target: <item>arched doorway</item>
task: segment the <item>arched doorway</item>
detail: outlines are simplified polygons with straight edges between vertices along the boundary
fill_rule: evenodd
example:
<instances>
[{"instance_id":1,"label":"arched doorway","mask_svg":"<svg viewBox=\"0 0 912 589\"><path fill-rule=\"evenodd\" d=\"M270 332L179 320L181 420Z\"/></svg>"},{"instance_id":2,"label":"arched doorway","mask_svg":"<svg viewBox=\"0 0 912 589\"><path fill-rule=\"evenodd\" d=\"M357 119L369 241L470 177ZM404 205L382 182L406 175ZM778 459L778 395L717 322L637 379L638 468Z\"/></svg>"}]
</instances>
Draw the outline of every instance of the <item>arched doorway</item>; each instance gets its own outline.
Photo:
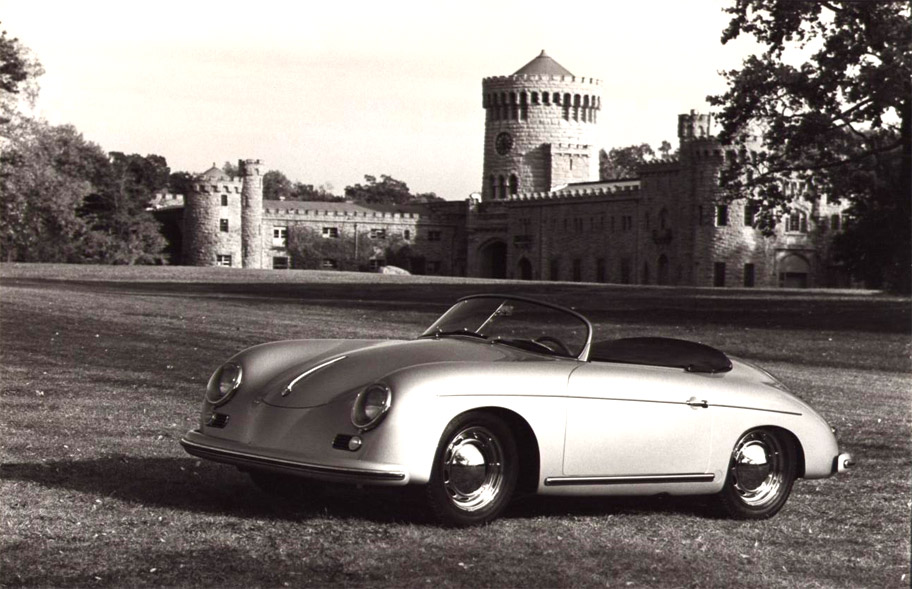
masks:
<instances>
[{"instance_id":1,"label":"arched doorway","mask_svg":"<svg viewBox=\"0 0 912 589\"><path fill-rule=\"evenodd\" d=\"M809 284L810 265L804 257L796 254L789 254L780 260L778 267L779 281L780 287L789 288L807 288Z\"/></svg>"},{"instance_id":2,"label":"arched doorway","mask_svg":"<svg viewBox=\"0 0 912 589\"><path fill-rule=\"evenodd\" d=\"M523 280L532 280L532 266L528 259L524 257L518 263L519 278Z\"/></svg>"},{"instance_id":3,"label":"arched doorway","mask_svg":"<svg viewBox=\"0 0 912 589\"><path fill-rule=\"evenodd\" d=\"M659 256L657 264L657 285L665 285L669 284L669 264L667 255L663 254Z\"/></svg>"},{"instance_id":4,"label":"arched doorway","mask_svg":"<svg viewBox=\"0 0 912 589\"><path fill-rule=\"evenodd\" d=\"M505 242L497 240L493 240L482 246L479 250L479 273L480 277L491 278L506 278L506 263L507 247Z\"/></svg>"}]
</instances>

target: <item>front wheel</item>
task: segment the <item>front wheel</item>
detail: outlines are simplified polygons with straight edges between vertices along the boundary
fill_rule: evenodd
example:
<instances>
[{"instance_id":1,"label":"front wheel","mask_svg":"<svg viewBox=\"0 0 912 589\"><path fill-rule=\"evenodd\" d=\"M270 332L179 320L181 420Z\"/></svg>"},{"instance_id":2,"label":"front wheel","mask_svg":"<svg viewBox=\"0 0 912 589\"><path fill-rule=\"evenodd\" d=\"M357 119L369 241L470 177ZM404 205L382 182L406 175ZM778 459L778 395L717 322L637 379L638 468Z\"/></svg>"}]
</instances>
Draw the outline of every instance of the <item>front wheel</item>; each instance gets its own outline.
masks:
<instances>
[{"instance_id":1,"label":"front wheel","mask_svg":"<svg viewBox=\"0 0 912 589\"><path fill-rule=\"evenodd\" d=\"M765 519L773 516L785 505L796 477L796 451L790 439L782 433L768 429L757 429L742 435L735 445L731 457L725 485L718 496L720 506L727 515L737 519Z\"/></svg>"},{"instance_id":2,"label":"front wheel","mask_svg":"<svg viewBox=\"0 0 912 589\"><path fill-rule=\"evenodd\" d=\"M505 509L515 489L518 473L518 458L515 441L507 425L499 418L491 414L476 411L460 415L448 425L440 439L426 493L432 511L439 521L448 525L465 526L485 523L494 519Z\"/></svg>"}]
</instances>

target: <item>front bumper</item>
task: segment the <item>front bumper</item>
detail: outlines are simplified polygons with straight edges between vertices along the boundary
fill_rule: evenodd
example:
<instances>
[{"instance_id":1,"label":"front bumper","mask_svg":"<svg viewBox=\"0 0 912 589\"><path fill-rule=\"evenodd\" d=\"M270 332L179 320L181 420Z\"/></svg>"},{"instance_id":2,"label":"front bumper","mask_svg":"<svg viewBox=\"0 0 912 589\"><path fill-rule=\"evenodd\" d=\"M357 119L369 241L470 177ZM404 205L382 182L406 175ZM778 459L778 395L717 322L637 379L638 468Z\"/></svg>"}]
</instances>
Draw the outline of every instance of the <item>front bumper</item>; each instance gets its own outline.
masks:
<instances>
[{"instance_id":1,"label":"front bumper","mask_svg":"<svg viewBox=\"0 0 912 589\"><path fill-rule=\"evenodd\" d=\"M359 467L343 465L322 464L315 461L302 461L289 456L282 456L277 452L268 455L260 449L247 447L237 443L210 437L197 430L191 430L179 442L189 454L202 458L236 466L243 470L259 469L295 475L328 482L338 482L360 484L385 484L399 485L407 483L407 476L403 469L381 465L369 467Z\"/></svg>"},{"instance_id":2,"label":"front bumper","mask_svg":"<svg viewBox=\"0 0 912 589\"><path fill-rule=\"evenodd\" d=\"M847 453L841 453L834 459L833 470L833 474L841 473L846 471L855 465L855 461L851 454Z\"/></svg>"}]
</instances>

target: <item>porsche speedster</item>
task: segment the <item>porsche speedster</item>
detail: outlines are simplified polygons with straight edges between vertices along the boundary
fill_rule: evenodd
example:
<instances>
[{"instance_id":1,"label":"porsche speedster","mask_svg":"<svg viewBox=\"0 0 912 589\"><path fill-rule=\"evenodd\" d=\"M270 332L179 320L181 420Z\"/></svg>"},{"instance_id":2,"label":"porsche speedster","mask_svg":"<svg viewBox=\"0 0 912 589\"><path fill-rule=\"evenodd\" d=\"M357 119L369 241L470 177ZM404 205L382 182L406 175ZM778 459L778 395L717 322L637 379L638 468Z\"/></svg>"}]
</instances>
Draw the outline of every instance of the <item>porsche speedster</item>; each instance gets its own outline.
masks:
<instances>
[{"instance_id":1,"label":"porsche speedster","mask_svg":"<svg viewBox=\"0 0 912 589\"><path fill-rule=\"evenodd\" d=\"M415 340L296 340L261 344L242 351L217 368L208 383L199 426L182 437L181 444L192 455L237 466L261 484L298 481L368 485L422 485L430 511L444 524L474 525L495 519L516 493L570 495L714 494L714 503L732 518L765 519L781 510L797 478L824 479L853 465L850 454L840 453L833 430L817 412L764 370L703 344L675 339L644 337L593 342L592 323L574 310L517 296L475 295L461 299Z\"/></svg>"}]
</instances>

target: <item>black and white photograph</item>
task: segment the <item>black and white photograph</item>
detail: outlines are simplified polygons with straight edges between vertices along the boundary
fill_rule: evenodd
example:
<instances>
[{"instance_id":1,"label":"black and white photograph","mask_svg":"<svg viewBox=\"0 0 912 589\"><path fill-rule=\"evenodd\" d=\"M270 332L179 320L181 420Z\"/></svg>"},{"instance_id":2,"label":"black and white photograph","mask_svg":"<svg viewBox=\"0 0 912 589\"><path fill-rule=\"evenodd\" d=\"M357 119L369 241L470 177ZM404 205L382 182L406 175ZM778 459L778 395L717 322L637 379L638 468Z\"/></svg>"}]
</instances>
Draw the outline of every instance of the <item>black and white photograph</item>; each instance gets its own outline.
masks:
<instances>
[{"instance_id":1,"label":"black and white photograph","mask_svg":"<svg viewBox=\"0 0 912 589\"><path fill-rule=\"evenodd\" d=\"M679 0L546 2L278 2L0 1L0 587L691 587L910 587L912 504L912 5L906 0Z\"/></svg>"}]
</instances>

